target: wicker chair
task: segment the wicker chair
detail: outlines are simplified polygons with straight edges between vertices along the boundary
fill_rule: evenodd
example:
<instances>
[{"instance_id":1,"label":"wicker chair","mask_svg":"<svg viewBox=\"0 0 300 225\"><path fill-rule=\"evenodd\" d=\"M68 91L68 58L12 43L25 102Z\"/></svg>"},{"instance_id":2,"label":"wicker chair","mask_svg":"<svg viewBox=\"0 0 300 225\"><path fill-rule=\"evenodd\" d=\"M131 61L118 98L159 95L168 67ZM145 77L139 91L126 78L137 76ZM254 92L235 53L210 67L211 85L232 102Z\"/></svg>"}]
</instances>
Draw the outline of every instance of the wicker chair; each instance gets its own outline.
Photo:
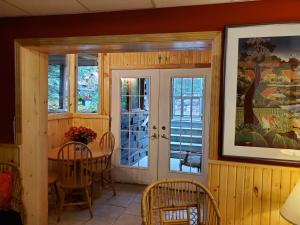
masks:
<instances>
[{"instance_id":1,"label":"wicker chair","mask_svg":"<svg viewBox=\"0 0 300 225\"><path fill-rule=\"evenodd\" d=\"M187 180L166 180L158 181L147 187L144 192L142 198L142 225L165 225L169 224L176 225L220 225L221 221L220 217L220 213L217 207L216 203L208 189L198 182L186 179Z\"/></svg>"},{"instance_id":2,"label":"wicker chair","mask_svg":"<svg viewBox=\"0 0 300 225\"><path fill-rule=\"evenodd\" d=\"M11 163L8 163L0 162L0 172L9 170L12 171L13 176L12 183L12 188L13 186L12 192L11 209L19 213L21 217L23 225L24 223L25 225L25 211L22 199L22 190L23 192L21 178L19 170L17 166Z\"/></svg>"}]
</instances>

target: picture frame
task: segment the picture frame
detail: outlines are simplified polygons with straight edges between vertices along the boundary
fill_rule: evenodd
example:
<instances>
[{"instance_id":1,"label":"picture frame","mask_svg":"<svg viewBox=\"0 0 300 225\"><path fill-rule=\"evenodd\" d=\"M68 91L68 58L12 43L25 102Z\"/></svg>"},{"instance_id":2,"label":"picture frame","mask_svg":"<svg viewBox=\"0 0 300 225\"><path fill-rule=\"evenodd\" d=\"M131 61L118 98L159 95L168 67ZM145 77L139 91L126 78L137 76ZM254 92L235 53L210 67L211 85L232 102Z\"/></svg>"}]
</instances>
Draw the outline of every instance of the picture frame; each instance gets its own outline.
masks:
<instances>
[{"instance_id":1,"label":"picture frame","mask_svg":"<svg viewBox=\"0 0 300 225\"><path fill-rule=\"evenodd\" d=\"M285 24L269 24L226 27L225 31L224 68L222 106L221 114L223 118L220 124L220 155L222 159L249 162L295 166L300 166L300 23L287 23Z\"/></svg>"}]
</instances>

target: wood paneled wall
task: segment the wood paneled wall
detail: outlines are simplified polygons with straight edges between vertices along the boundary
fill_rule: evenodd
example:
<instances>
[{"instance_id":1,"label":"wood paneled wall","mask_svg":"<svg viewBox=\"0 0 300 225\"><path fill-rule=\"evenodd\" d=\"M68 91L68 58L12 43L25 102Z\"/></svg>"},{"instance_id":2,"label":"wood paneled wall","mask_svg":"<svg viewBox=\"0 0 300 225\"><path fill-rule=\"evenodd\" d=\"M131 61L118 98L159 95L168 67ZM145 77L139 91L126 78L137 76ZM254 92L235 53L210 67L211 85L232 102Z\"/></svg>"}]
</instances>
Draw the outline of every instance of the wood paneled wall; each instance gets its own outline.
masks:
<instances>
[{"instance_id":1,"label":"wood paneled wall","mask_svg":"<svg viewBox=\"0 0 300 225\"><path fill-rule=\"evenodd\" d=\"M280 216L279 210L300 177L300 169L284 167L230 162L211 160L209 163L209 188L217 201L222 215L222 225L286 225L290 224Z\"/></svg>"},{"instance_id":2,"label":"wood paneled wall","mask_svg":"<svg viewBox=\"0 0 300 225\"><path fill-rule=\"evenodd\" d=\"M160 52L142 52L138 53L134 52L130 53L112 53L108 54L110 58L110 67L113 68L119 68L117 69L124 68L165 68L202 67L204 66L209 67L211 60L211 50L205 50L203 51L178 51L174 52L170 51Z\"/></svg>"},{"instance_id":3,"label":"wood paneled wall","mask_svg":"<svg viewBox=\"0 0 300 225\"><path fill-rule=\"evenodd\" d=\"M82 115L76 115L76 114L66 117L48 118L48 144L49 148L53 148L58 147L65 143L67 140L64 135L66 131L68 131L71 126L84 126L93 129L97 134L97 138L95 142L96 143L98 144L102 134L109 130L109 117L107 116L102 116L96 115L92 117L89 115L86 116Z\"/></svg>"},{"instance_id":4,"label":"wood paneled wall","mask_svg":"<svg viewBox=\"0 0 300 225\"><path fill-rule=\"evenodd\" d=\"M72 120L72 116L71 114L67 114L63 116L59 115L60 116L53 115L49 115L48 118L48 146L49 148L53 148L61 146L62 144L66 142L66 137L65 139L64 133L71 127L73 122Z\"/></svg>"},{"instance_id":5,"label":"wood paneled wall","mask_svg":"<svg viewBox=\"0 0 300 225\"><path fill-rule=\"evenodd\" d=\"M101 137L103 134L109 130L109 117L107 116L99 116L95 115L95 117L91 117L89 116L85 117L84 115L74 115L73 120L73 126L84 126L93 129L97 134L97 139L93 142L90 144L94 145L98 145Z\"/></svg>"},{"instance_id":6,"label":"wood paneled wall","mask_svg":"<svg viewBox=\"0 0 300 225\"><path fill-rule=\"evenodd\" d=\"M11 162L16 164L19 165L19 147L15 145L1 144L0 145L0 162Z\"/></svg>"}]
</instances>

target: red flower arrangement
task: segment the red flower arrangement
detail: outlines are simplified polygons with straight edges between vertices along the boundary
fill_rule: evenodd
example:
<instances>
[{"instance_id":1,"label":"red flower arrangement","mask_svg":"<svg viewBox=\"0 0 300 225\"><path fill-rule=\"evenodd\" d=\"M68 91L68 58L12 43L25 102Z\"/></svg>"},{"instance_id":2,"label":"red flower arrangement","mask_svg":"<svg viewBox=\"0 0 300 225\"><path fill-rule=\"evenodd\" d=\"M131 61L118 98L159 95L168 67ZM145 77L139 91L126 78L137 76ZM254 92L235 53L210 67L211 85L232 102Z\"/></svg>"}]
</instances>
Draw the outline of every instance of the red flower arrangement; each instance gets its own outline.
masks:
<instances>
[{"instance_id":1,"label":"red flower arrangement","mask_svg":"<svg viewBox=\"0 0 300 225\"><path fill-rule=\"evenodd\" d=\"M65 133L65 137L66 137L71 141L76 141L81 142L85 144L87 144L95 140L98 134L91 129L86 127L81 126L79 127L72 127Z\"/></svg>"}]
</instances>

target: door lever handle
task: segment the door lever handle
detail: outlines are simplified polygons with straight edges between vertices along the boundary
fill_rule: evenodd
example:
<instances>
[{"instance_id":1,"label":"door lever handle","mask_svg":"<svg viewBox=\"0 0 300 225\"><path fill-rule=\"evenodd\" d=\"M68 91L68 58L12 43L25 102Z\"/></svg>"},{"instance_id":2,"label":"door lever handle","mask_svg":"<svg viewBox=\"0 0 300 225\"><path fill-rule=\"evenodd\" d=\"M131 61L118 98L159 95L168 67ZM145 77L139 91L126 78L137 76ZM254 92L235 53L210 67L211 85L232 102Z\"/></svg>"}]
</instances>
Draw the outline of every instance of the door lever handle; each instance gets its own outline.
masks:
<instances>
[{"instance_id":1,"label":"door lever handle","mask_svg":"<svg viewBox=\"0 0 300 225\"><path fill-rule=\"evenodd\" d=\"M161 137L162 138L169 140L169 138L164 134L162 134Z\"/></svg>"},{"instance_id":2,"label":"door lever handle","mask_svg":"<svg viewBox=\"0 0 300 225\"><path fill-rule=\"evenodd\" d=\"M154 132L151 136L151 140L153 140L157 139L157 134L155 133Z\"/></svg>"}]
</instances>

